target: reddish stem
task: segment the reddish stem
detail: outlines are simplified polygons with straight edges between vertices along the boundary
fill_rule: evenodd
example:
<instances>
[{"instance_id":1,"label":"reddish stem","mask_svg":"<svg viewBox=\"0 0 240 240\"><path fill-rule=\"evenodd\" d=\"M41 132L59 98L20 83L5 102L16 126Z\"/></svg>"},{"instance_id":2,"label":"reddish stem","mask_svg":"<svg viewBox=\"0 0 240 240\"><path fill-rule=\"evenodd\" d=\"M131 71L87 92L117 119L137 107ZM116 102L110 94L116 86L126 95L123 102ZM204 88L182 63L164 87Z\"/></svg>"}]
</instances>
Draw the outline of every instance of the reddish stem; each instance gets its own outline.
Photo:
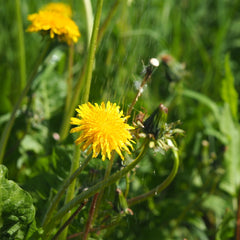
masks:
<instances>
[{"instance_id":1,"label":"reddish stem","mask_svg":"<svg viewBox=\"0 0 240 240\"><path fill-rule=\"evenodd\" d=\"M93 218L96 205L97 200L99 193L96 193L93 198L90 210L89 215L88 221L87 221L84 233L83 240L87 240L89 231L90 231L91 225Z\"/></svg>"},{"instance_id":2,"label":"reddish stem","mask_svg":"<svg viewBox=\"0 0 240 240\"><path fill-rule=\"evenodd\" d=\"M52 239L53 240L57 239L57 238L61 233L72 221L77 215L86 204L87 202L87 200L85 200L77 209L69 218L62 226L54 236Z\"/></svg>"}]
</instances>

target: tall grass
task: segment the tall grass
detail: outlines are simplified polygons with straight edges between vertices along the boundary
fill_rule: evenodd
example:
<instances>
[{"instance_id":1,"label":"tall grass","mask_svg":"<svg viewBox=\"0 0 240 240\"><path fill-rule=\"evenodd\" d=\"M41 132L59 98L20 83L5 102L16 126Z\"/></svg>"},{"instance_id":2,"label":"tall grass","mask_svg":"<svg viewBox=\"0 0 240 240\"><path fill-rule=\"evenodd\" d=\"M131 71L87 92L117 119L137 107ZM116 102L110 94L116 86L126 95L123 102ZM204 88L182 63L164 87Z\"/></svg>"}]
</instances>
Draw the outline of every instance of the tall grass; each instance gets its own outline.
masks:
<instances>
[{"instance_id":1,"label":"tall grass","mask_svg":"<svg viewBox=\"0 0 240 240\"><path fill-rule=\"evenodd\" d=\"M155 57L160 60L164 53L173 58L173 65L162 64L153 73L152 78L145 88L133 110L135 117L141 111L148 115L161 103L168 105L168 122L181 120L180 128L184 129L186 136L178 139L180 160L180 169L176 178L168 189L142 203L130 207L135 215L127 215L122 220L117 217L123 206L113 206L116 212L108 229L103 229L100 235L92 233L92 239L201 239L240 239L236 222L237 218L239 191L239 145L240 139L238 95L240 89L239 50L240 18L238 12L240 1L174 0L129 1L125 0L118 3L97 48L89 93L89 102L111 101L121 105L126 112L137 91L136 85L141 82L150 58ZM69 174L73 149L73 139L68 133L61 144L54 136L59 134L64 117L68 73L69 49L65 44L51 45L48 55L41 66L27 96L17 110L16 117L7 142L3 163L8 169L8 178L13 180L32 195L36 209L36 223L39 227L49 203L64 180ZM27 15L37 11L46 1L20 1L21 12L16 15L17 7L14 1L5 1L0 9L1 28L0 45L0 58L2 62L0 66L1 81L0 94L0 124L1 134L21 93L22 87L34 67L34 62L43 43L43 39L37 34L21 33L21 23L18 19L20 13L23 32L28 26ZM164 156L150 151L142 160L129 180L132 191L129 192L129 198L147 192L167 177L172 166L168 151ZM75 19L82 36L74 48L72 71L72 83L74 87L81 76L81 69L86 60L86 50L89 44L89 32L83 2L73 1L64 1L72 5ZM77 189L80 191L93 185L103 176L106 163L99 160L89 162L89 168L78 177ZM82 229L88 216L89 205L73 221L69 229L69 235L79 232L79 225ZM106 197L102 200L103 210L98 215L107 212L111 207L107 199L113 197L113 189L124 187L124 181L120 181L106 191ZM100 27L113 7L113 1L104 1ZM84 100L85 85L83 85L77 104ZM102 219L94 227L103 226L106 219ZM92 1L92 11L96 13L96 2ZM122 198L116 194L115 199Z\"/></svg>"}]
</instances>

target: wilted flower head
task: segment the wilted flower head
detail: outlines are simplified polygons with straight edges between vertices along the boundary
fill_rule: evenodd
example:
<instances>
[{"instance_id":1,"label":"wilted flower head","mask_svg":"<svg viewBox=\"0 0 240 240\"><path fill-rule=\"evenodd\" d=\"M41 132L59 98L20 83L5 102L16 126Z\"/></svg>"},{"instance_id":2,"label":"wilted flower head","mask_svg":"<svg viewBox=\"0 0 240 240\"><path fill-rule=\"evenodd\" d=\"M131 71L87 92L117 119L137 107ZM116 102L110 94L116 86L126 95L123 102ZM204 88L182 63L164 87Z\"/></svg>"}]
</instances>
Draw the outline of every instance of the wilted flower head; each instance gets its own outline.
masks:
<instances>
[{"instance_id":1,"label":"wilted flower head","mask_svg":"<svg viewBox=\"0 0 240 240\"><path fill-rule=\"evenodd\" d=\"M115 150L123 160L124 158L121 151L125 151L130 154L129 148L127 147L133 148L131 142L132 137L129 131L134 128L130 126L125 122L128 117L123 117L123 112L119 110L121 108L115 104L109 102L105 105L102 101L101 105L96 104L94 106L90 103L79 105L76 110L78 113L77 118L72 116L71 120L71 124L78 126L71 129L70 133L80 132L80 137L74 142L77 144L81 144L81 149L84 150L90 146L88 152L93 151L93 156L94 158L98 156L101 151L102 156L102 160L105 160L106 156L110 159L111 157L111 152Z\"/></svg>"},{"instance_id":2,"label":"wilted flower head","mask_svg":"<svg viewBox=\"0 0 240 240\"><path fill-rule=\"evenodd\" d=\"M168 109L162 104L160 104L150 116L143 122L144 130L145 133L153 135L155 139L157 139L159 134L163 129L166 122L167 118Z\"/></svg>"},{"instance_id":3,"label":"wilted flower head","mask_svg":"<svg viewBox=\"0 0 240 240\"><path fill-rule=\"evenodd\" d=\"M46 11L51 11L59 13L68 17L72 17L72 11L70 6L64 3L54 2L50 3L49 3L41 8L41 10Z\"/></svg>"},{"instance_id":4,"label":"wilted flower head","mask_svg":"<svg viewBox=\"0 0 240 240\"><path fill-rule=\"evenodd\" d=\"M80 37L80 33L77 26L74 21L65 14L62 13L57 11L49 10L40 10L38 13L30 14L27 19L33 23L27 28L27 31L32 32L40 32L44 34L50 34L50 38L54 38L56 35L60 41L64 41L68 43L69 45L73 43L73 42L77 42L79 37Z\"/></svg>"},{"instance_id":5,"label":"wilted flower head","mask_svg":"<svg viewBox=\"0 0 240 240\"><path fill-rule=\"evenodd\" d=\"M186 64L184 63L179 62L171 55L164 53L162 53L159 57L162 65L163 65L165 71L165 75L168 81L169 80L171 82L179 81L179 80L183 79L189 75L189 74L186 70Z\"/></svg>"},{"instance_id":6,"label":"wilted flower head","mask_svg":"<svg viewBox=\"0 0 240 240\"><path fill-rule=\"evenodd\" d=\"M181 129L175 127L180 124L180 121L175 122L171 123L167 123L167 120L168 108L166 107L162 104L161 103L145 121L143 120L145 116L146 115L141 112L140 111L140 116L137 116L135 125L137 126L136 131L135 133L137 137L144 138L149 138L150 142L149 143L149 147L154 149L155 152L160 152L164 154L168 149L173 148L177 151L177 145L174 138L177 135L183 135L184 131Z\"/></svg>"}]
</instances>

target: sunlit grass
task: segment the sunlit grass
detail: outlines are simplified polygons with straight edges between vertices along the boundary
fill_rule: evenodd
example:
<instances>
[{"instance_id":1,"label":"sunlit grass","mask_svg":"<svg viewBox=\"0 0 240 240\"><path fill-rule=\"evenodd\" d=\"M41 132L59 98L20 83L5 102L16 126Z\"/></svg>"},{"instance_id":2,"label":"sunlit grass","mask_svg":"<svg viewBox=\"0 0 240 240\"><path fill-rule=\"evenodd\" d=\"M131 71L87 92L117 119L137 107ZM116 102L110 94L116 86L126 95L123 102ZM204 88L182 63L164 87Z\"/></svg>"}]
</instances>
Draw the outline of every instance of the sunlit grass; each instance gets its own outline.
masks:
<instances>
[{"instance_id":1,"label":"sunlit grass","mask_svg":"<svg viewBox=\"0 0 240 240\"><path fill-rule=\"evenodd\" d=\"M140 118L146 119L160 103L165 104L168 109L168 122L182 121L180 125L173 125L184 130L184 137L176 138L179 146L180 164L179 172L170 186L160 194L132 207L128 213L126 195L130 203L134 197L150 191L166 179L172 167L172 155L168 152L163 155L159 151L149 150L132 173L104 190L99 187L102 195L99 201L97 216L91 220L95 229L107 226L101 231L103 239L195 239L236 239L236 219L238 207L237 200L239 188L238 174L240 170L239 159L239 93L240 89L239 50L240 18L238 12L240 5L239 1L187 1L165 0L139 1L135 0L117 1L104 1L100 25L100 39L95 36L94 51L89 64L88 60L92 17L90 13L86 15L82 1L63 1L71 5L73 10L73 18L80 30L81 37L72 48L63 43L52 41L44 61L40 64L34 79L16 111L16 116L6 144L6 152L2 152L4 165L8 168L8 179L14 180L33 197L36 210L36 224L40 226L49 204L64 180L68 178L73 154L73 137L69 134L70 120L77 105L89 101L93 103L116 102L126 114L146 73L150 58L159 58L160 66L153 71L151 78L143 88L141 96L131 110L132 114L128 121L138 129L143 123ZM1 136L22 91L33 70L45 41L40 34L25 32L30 23L27 19L28 14L36 12L45 4L51 1L20 1L21 22L17 19L15 1L5 1L0 11L1 34L0 39L1 78L0 97L0 130ZM98 161L91 161L77 178L77 195L106 178L107 162ZM69 235L83 231L90 209L92 192L88 190L89 202L71 224L69 228ZM124 164L118 157L114 166L108 166L108 171L113 173L131 162L131 157L126 157ZM96 1L91 1L93 14L97 12ZM59 217L69 206L64 208L61 201ZM114 212L109 222L106 213L110 210ZM94 233L90 237L97 239L102 239ZM106 29L102 23L109 17L110 21L106 21ZM124 218L119 217L120 212L126 214ZM138 154L140 144L135 145ZM83 152L81 156L85 158L87 153ZM23 36L19 30L21 24Z\"/></svg>"}]
</instances>

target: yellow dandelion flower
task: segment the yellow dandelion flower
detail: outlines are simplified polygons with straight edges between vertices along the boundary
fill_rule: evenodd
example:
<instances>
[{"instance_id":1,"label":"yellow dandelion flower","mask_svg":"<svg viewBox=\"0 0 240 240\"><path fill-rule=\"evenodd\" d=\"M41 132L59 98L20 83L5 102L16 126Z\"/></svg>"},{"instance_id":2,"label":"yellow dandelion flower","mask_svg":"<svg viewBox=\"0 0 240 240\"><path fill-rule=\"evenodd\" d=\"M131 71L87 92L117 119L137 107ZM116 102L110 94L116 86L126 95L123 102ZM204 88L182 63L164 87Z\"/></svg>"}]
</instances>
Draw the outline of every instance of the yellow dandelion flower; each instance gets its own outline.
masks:
<instances>
[{"instance_id":1,"label":"yellow dandelion flower","mask_svg":"<svg viewBox=\"0 0 240 240\"><path fill-rule=\"evenodd\" d=\"M124 160L122 153L123 150L130 154L129 148L133 149L131 142L132 137L129 131L134 128L130 126L125 122L128 117L124 117L123 112L124 111L120 111L120 107L116 105L116 103L113 104L109 102L105 105L102 101L101 105L97 104L93 105L90 103L79 105L76 110L78 114L77 117L79 118L71 117L71 124L78 126L71 129L70 133L80 132L80 137L74 142L77 144L81 144L81 149L84 150L90 146L88 153L92 150L94 158L98 156L101 150L102 160L105 160L106 156L110 159L111 157L111 152L115 150L118 153L122 160Z\"/></svg>"},{"instance_id":2,"label":"yellow dandelion flower","mask_svg":"<svg viewBox=\"0 0 240 240\"><path fill-rule=\"evenodd\" d=\"M50 3L41 8L41 10L46 11L52 11L57 12L68 17L72 17L72 11L70 6L64 3L55 2L51 2L53 3Z\"/></svg>"},{"instance_id":3,"label":"yellow dandelion flower","mask_svg":"<svg viewBox=\"0 0 240 240\"><path fill-rule=\"evenodd\" d=\"M57 12L51 11L39 11L38 13L30 14L27 19L33 23L28 27L27 31L32 32L37 32L41 31L45 32L50 33L50 38L54 38L56 34L60 41L64 41L68 43L69 45L73 42L77 42L78 38L80 37L80 33L77 26L73 20L72 20L68 17Z\"/></svg>"}]
</instances>

